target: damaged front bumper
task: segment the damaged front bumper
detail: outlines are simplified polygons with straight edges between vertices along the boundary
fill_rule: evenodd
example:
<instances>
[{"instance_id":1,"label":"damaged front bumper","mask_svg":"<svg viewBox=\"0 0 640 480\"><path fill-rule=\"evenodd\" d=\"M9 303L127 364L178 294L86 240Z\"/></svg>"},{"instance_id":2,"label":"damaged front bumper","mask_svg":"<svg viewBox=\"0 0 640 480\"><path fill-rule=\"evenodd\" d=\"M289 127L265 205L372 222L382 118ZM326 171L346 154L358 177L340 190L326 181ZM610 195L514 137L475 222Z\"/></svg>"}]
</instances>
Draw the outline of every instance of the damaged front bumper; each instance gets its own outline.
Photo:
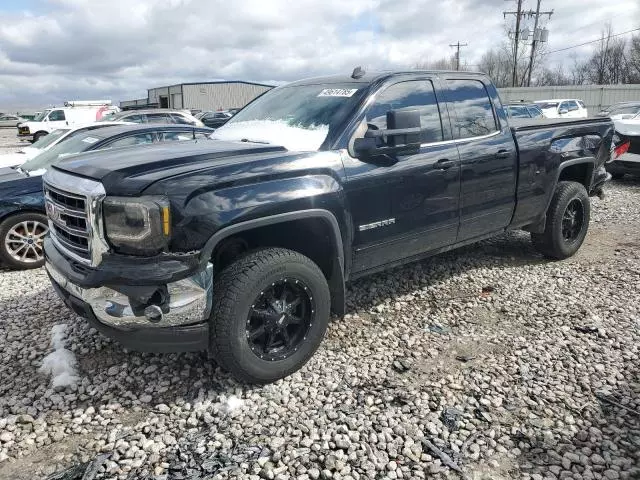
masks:
<instances>
[{"instance_id":1,"label":"damaged front bumper","mask_svg":"<svg viewBox=\"0 0 640 480\"><path fill-rule=\"evenodd\" d=\"M137 282L115 283L111 282L98 285L87 284L86 280L91 278L91 272L82 272L57 250L53 244L45 245L46 259L45 266L56 292L69 307L79 315L87 319L98 330L133 350L156 352L200 351L208 348L209 334L208 319L210 315L213 301L213 266L210 262L188 273L180 269L179 279L171 273L174 269L156 263L155 270L166 274L160 281L149 282L149 277L139 276ZM117 275L125 274L125 279L134 276L125 266ZM166 259L171 266L175 260ZM72 269L76 275L69 275Z\"/></svg>"}]
</instances>

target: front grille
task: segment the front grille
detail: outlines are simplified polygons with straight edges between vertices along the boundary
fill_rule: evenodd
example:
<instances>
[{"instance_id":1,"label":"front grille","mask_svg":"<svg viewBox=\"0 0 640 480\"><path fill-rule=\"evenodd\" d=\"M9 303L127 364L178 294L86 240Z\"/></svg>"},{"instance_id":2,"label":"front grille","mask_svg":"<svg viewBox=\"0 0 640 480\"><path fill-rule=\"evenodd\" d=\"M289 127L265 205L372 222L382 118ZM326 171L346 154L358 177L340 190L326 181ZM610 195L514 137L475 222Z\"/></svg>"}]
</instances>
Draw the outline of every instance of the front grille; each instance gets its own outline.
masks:
<instances>
[{"instance_id":1,"label":"front grille","mask_svg":"<svg viewBox=\"0 0 640 480\"><path fill-rule=\"evenodd\" d=\"M88 216L87 197L62 190L45 183L44 187L47 213L50 223L52 237L62 246L70 252L86 260L91 260L91 230Z\"/></svg>"}]
</instances>

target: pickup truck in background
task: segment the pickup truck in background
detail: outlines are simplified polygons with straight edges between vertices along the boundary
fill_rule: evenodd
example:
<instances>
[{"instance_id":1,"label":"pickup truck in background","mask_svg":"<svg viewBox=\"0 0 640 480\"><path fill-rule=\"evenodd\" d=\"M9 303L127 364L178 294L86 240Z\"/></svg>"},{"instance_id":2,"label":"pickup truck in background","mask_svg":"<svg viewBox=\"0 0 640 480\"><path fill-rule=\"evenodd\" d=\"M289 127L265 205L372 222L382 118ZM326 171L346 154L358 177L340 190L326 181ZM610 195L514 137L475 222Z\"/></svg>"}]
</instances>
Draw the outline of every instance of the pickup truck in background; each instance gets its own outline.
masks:
<instances>
[{"instance_id":1,"label":"pickup truck in background","mask_svg":"<svg viewBox=\"0 0 640 480\"><path fill-rule=\"evenodd\" d=\"M303 80L269 91L252 102L211 136L219 141L88 153L50 168L43 179L51 234L45 240L46 267L56 291L68 306L102 332L132 349L160 352L209 350L221 366L243 381L261 383L274 381L300 369L320 345L332 311L339 316L345 313L345 282L403 263L410 262L515 229L529 230L534 246L548 258L563 259L572 256L583 243L590 221L590 196L600 195L609 176L603 167L612 155L613 122L609 119L521 121L511 127L495 88L485 75L462 72L407 72L368 74L357 68L352 75Z\"/></svg>"}]
</instances>

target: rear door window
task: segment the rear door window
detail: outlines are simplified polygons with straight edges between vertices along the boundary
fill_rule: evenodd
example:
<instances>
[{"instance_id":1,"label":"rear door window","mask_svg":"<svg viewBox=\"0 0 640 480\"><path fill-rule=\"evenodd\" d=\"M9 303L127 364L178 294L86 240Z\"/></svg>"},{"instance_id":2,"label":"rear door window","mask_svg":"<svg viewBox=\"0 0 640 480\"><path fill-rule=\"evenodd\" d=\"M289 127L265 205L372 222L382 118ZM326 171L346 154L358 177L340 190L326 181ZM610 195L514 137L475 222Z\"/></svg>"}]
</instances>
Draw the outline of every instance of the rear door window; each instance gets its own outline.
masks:
<instances>
[{"instance_id":1,"label":"rear door window","mask_svg":"<svg viewBox=\"0 0 640 480\"><path fill-rule=\"evenodd\" d=\"M567 102L569 111L576 111L580 108L579 107L576 101L569 101L570 102Z\"/></svg>"},{"instance_id":2,"label":"rear door window","mask_svg":"<svg viewBox=\"0 0 640 480\"><path fill-rule=\"evenodd\" d=\"M153 133L140 133L118 138L110 142L100 148L115 148L119 147L132 146L144 144L149 144L153 142Z\"/></svg>"},{"instance_id":3,"label":"rear door window","mask_svg":"<svg viewBox=\"0 0 640 480\"><path fill-rule=\"evenodd\" d=\"M174 123L181 124L192 124L192 122L188 119L181 115L175 113L171 113L173 114L170 114L172 119Z\"/></svg>"},{"instance_id":4,"label":"rear door window","mask_svg":"<svg viewBox=\"0 0 640 480\"><path fill-rule=\"evenodd\" d=\"M454 139L463 139L484 136L499 131L491 100L485 86L480 80L464 80L449 80L449 86L451 93L451 103L455 112L452 118Z\"/></svg>"},{"instance_id":5,"label":"rear door window","mask_svg":"<svg viewBox=\"0 0 640 480\"><path fill-rule=\"evenodd\" d=\"M134 114L134 115L126 116L120 120L127 122L138 123L144 123L144 120L141 114Z\"/></svg>"},{"instance_id":6,"label":"rear door window","mask_svg":"<svg viewBox=\"0 0 640 480\"><path fill-rule=\"evenodd\" d=\"M539 108L534 106L529 106L531 107L527 107L531 117L534 118L536 118L543 117L543 113Z\"/></svg>"},{"instance_id":7,"label":"rear door window","mask_svg":"<svg viewBox=\"0 0 640 480\"><path fill-rule=\"evenodd\" d=\"M149 113L151 114L146 114L146 118L148 123L168 123L170 124L175 123L174 122L171 116L167 114L163 113Z\"/></svg>"},{"instance_id":8,"label":"rear door window","mask_svg":"<svg viewBox=\"0 0 640 480\"><path fill-rule=\"evenodd\" d=\"M432 82L427 80L416 80L397 83L390 86L379 94L367 113L367 122L376 126L380 129L387 129L386 115L389 110L419 110L421 122L421 143L428 143L443 141L443 131L438 103Z\"/></svg>"},{"instance_id":9,"label":"rear door window","mask_svg":"<svg viewBox=\"0 0 640 480\"><path fill-rule=\"evenodd\" d=\"M512 107L508 107L510 115L515 118L528 118L529 114L526 108L527 107L517 106L510 106Z\"/></svg>"}]
</instances>

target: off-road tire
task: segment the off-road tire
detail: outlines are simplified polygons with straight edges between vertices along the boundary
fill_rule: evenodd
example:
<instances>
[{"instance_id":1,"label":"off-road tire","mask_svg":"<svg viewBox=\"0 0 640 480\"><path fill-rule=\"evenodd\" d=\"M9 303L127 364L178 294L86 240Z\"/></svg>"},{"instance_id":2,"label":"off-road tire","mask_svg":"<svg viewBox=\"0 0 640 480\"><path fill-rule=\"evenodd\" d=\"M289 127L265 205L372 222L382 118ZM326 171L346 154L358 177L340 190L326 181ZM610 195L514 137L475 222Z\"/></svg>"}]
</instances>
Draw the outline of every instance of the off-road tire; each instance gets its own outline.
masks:
<instances>
[{"instance_id":1,"label":"off-road tire","mask_svg":"<svg viewBox=\"0 0 640 480\"><path fill-rule=\"evenodd\" d=\"M326 279L318 266L308 258L294 251L280 248L268 248L246 254L225 268L214 281L212 314L210 320L210 347L212 355L220 366L240 381L261 384L273 382L287 376L301 368L311 357L320 345L326 331L330 314L330 293ZM299 347L290 357L280 360L264 360L253 352L248 341L246 327L252 305L265 289L284 278L297 279L306 285L315 305L311 326Z\"/></svg>"},{"instance_id":2,"label":"off-road tire","mask_svg":"<svg viewBox=\"0 0 640 480\"><path fill-rule=\"evenodd\" d=\"M548 209L544 233L538 234L532 232L531 237L534 247L545 256L554 259L562 260L573 256L581 246L587 234L590 220L590 199L584 186L580 183L569 181L560 181L557 186ZM581 228L577 236L570 241L563 238L563 219L568 206L575 200L581 204L583 211L583 216Z\"/></svg>"},{"instance_id":3,"label":"off-road tire","mask_svg":"<svg viewBox=\"0 0 640 480\"><path fill-rule=\"evenodd\" d=\"M47 217L41 213L31 212L27 212L8 217L0 223L0 264L9 268L21 270L39 268L45 264L44 254L41 260L32 262L23 262L16 259L12 256L5 243L7 236L13 227L23 222L29 222L36 221L47 226Z\"/></svg>"}]
</instances>

